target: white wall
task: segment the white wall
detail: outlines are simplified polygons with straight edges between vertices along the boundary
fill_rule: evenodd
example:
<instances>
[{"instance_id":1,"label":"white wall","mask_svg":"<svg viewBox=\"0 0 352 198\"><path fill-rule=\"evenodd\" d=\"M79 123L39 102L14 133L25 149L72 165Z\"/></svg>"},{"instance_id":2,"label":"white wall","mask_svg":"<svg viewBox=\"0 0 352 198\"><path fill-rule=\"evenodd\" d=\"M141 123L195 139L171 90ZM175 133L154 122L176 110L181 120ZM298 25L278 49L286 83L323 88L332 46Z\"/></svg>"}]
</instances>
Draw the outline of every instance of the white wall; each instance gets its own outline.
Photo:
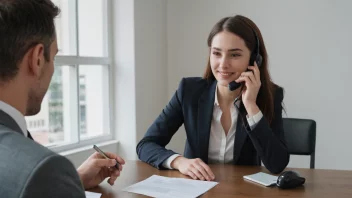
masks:
<instances>
[{"instance_id":1,"label":"white wall","mask_svg":"<svg viewBox=\"0 0 352 198\"><path fill-rule=\"evenodd\" d=\"M113 22L109 25L113 26L114 53L114 65L112 71L114 75L114 108L115 124L116 139L120 141L120 146L117 151L122 157L134 156L132 151L135 150L136 142L136 103L135 98L136 94L135 81L135 45L134 38L135 34L134 27L134 1L115 0L117 1L113 1L112 11L113 9ZM135 159L135 157L130 157L131 159Z\"/></svg>"},{"instance_id":2,"label":"white wall","mask_svg":"<svg viewBox=\"0 0 352 198\"><path fill-rule=\"evenodd\" d=\"M148 128L166 104L167 100L167 41L166 24L167 22L166 1L162 0L135 0L135 32L136 78L136 93L137 139L138 142L144 135Z\"/></svg>"},{"instance_id":3,"label":"white wall","mask_svg":"<svg viewBox=\"0 0 352 198\"><path fill-rule=\"evenodd\" d=\"M115 90L115 127L117 139L120 143L118 150L119 154L126 159L137 159L136 152L136 146L138 142L143 136L149 126L163 108L167 100L166 59L166 1L160 0L151 0L147 1L141 0L128 1L124 0L113 1L113 12L114 40L115 52L114 50L115 62L114 78Z\"/></svg>"},{"instance_id":4,"label":"white wall","mask_svg":"<svg viewBox=\"0 0 352 198\"><path fill-rule=\"evenodd\" d=\"M352 83L352 68L349 59L351 51L352 41L350 37L352 33L351 12L352 2L347 0L332 1L324 0L299 1L259 0L246 1L232 0L221 0L217 1L205 0L169 0L167 5L168 73L168 99L173 94L181 78L185 76L201 76L204 70L207 57L207 50L206 39L212 27L220 18L231 15L242 14L250 18L258 25L262 32L270 58L270 71L274 82L284 87L286 91L284 100L287 110L287 117L310 118L316 120L317 124L316 168L339 169L347 169L352 170L352 156L349 151L352 135L349 123L351 119L352 105L352 95L349 87ZM182 152L184 145L184 130L180 130L177 138L173 140L169 147ZM292 157L289 166L300 167L308 167L309 161L307 157Z\"/></svg>"}]
</instances>

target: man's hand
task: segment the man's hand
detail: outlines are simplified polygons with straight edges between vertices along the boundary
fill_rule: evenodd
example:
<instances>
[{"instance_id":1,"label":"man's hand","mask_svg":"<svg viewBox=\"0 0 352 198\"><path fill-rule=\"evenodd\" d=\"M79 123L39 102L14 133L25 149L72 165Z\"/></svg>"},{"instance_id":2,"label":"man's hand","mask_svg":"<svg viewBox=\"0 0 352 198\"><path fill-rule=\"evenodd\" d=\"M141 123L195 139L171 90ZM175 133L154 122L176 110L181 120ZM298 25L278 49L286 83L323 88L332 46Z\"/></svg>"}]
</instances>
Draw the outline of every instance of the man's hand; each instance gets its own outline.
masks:
<instances>
[{"instance_id":1,"label":"man's hand","mask_svg":"<svg viewBox=\"0 0 352 198\"><path fill-rule=\"evenodd\" d=\"M115 181L120 174L120 171L122 171L122 166L120 166L126 162L120 157L112 153L106 152L105 153L110 159L106 159L103 157L97 152L96 152L93 154L84 162L81 165L77 170L78 173L85 189L93 188L94 187L100 184L105 178L110 177L108 181L109 185L113 185ZM116 165L116 160L121 164L117 170L114 166Z\"/></svg>"}]
</instances>

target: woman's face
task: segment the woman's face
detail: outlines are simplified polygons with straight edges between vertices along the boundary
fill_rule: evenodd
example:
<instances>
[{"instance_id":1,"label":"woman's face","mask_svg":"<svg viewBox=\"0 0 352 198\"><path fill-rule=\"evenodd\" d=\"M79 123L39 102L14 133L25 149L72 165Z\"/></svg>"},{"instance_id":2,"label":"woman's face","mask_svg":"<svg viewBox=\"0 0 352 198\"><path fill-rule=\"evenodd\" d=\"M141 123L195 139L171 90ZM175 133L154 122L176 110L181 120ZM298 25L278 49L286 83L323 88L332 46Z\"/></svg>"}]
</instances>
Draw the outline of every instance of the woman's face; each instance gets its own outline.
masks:
<instances>
[{"instance_id":1,"label":"woman's face","mask_svg":"<svg viewBox=\"0 0 352 198\"><path fill-rule=\"evenodd\" d=\"M241 73L246 71L249 65L249 61L251 52L247 47L244 40L240 37L230 32L226 31L222 31L214 36L211 44L210 51L210 61L211 69L214 75L217 80L219 85L226 86L231 82L235 80L240 77Z\"/></svg>"}]
</instances>

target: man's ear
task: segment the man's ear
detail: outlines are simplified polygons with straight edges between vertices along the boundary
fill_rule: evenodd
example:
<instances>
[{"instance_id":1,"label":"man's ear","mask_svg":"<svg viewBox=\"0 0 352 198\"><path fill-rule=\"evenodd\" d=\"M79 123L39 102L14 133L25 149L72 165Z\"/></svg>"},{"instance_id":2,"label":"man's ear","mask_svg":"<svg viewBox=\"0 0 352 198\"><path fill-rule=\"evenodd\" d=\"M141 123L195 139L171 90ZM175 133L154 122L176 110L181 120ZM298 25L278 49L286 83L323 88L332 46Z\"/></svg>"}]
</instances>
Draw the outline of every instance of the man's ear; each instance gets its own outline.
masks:
<instances>
[{"instance_id":1,"label":"man's ear","mask_svg":"<svg viewBox=\"0 0 352 198\"><path fill-rule=\"evenodd\" d=\"M37 44L28 51L28 66L29 72L33 74L34 76L38 76L39 77L41 75L43 67L44 67L45 60L44 55L44 45L42 44Z\"/></svg>"}]
</instances>

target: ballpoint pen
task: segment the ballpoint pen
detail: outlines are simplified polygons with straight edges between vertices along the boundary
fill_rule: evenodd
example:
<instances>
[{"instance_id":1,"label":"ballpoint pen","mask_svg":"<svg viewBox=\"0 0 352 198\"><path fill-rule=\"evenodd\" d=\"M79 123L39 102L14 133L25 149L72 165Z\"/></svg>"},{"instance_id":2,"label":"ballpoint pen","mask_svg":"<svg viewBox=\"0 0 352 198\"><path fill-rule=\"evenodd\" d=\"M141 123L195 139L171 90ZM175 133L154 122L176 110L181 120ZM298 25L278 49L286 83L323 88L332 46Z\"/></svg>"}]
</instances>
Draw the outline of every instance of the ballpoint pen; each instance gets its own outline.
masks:
<instances>
[{"instance_id":1,"label":"ballpoint pen","mask_svg":"<svg viewBox=\"0 0 352 198\"><path fill-rule=\"evenodd\" d=\"M101 154L104 158L108 159L112 159L108 157L100 148L95 145L93 147L96 151L100 153L100 156ZM120 164L115 158L116 163L115 168L117 168L119 170L118 164L119 165Z\"/></svg>"}]
</instances>

